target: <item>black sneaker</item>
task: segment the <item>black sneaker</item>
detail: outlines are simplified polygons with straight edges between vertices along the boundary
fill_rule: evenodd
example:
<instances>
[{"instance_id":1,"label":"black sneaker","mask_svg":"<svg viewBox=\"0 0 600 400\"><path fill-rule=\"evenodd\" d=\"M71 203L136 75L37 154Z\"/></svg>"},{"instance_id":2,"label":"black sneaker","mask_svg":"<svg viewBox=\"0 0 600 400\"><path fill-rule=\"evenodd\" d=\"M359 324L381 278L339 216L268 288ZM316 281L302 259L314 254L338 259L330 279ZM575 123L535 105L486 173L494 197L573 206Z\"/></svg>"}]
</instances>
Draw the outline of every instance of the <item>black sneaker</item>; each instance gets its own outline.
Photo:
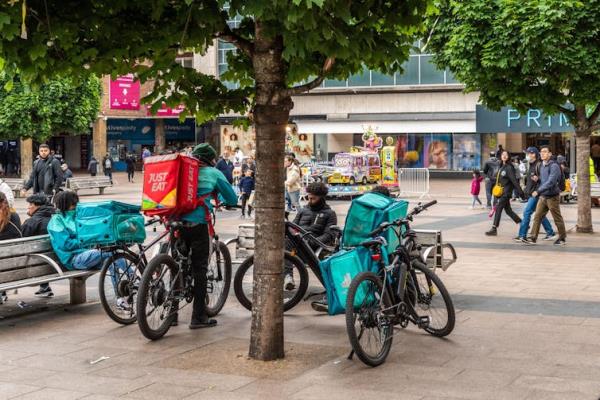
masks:
<instances>
[{"instance_id":1,"label":"black sneaker","mask_svg":"<svg viewBox=\"0 0 600 400\"><path fill-rule=\"evenodd\" d=\"M313 301L312 303L311 301L311 306L313 309L314 310L318 312L328 312L328 305L326 301Z\"/></svg>"},{"instance_id":2,"label":"black sneaker","mask_svg":"<svg viewBox=\"0 0 600 400\"><path fill-rule=\"evenodd\" d=\"M485 232L485 235L490 236L497 236L497 229L494 227L492 227L489 231Z\"/></svg>"},{"instance_id":3,"label":"black sneaker","mask_svg":"<svg viewBox=\"0 0 600 400\"><path fill-rule=\"evenodd\" d=\"M532 238L522 238L521 241L524 245L534 245L538 244L535 242L537 241Z\"/></svg>"},{"instance_id":4,"label":"black sneaker","mask_svg":"<svg viewBox=\"0 0 600 400\"><path fill-rule=\"evenodd\" d=\"M513 241L517 242L521 242L525 239L519 236L516 237L515 238L514 236Z\"/></svg>"},{"instance_id":5,"label":"black sneaker","mask_svg":"<svg viewBox=\"0 0 600 400\"><path fill-rule=\"evenodd\" d=\"M566 245L566 241L563 239L559 239L561 238L557 239L554 243L555 246L562 246Z\"/></svg>"},{"instance_id":6,"label":"black sneaker","mask_svg":"<svg viewBox=\"0 0 600 400\"><path fill-rule=\"evenodd\" d=\"M558 238L558 236L557 234L553 234L551 235L547 235L541 240L548 241L552 241Z\"/></svg>"},{"instance_id":7,"label":"black sneaker","mask_svg":"<svg viewBox=\"0 0 600 400\"><path fill-rule=\"evenodd\" d=\"M195 329L208 328L213 327L217 325L217 320L213 319L205 318L206 319L194 320L193 318L189 326L189 329Z\"/></svg>"},{"instance_id":8,"label":"black sneaker","mask_svg":"<svg viewBox=\"0 0 600 400\"><path fill-rule=\"evenodd\" d=\"M40 289L36 292L35 293L36 296L41 297L53 297L54 295L54 294L50 286L46 286L48 287L40 287Z\"/></svg>"}]
</instances>

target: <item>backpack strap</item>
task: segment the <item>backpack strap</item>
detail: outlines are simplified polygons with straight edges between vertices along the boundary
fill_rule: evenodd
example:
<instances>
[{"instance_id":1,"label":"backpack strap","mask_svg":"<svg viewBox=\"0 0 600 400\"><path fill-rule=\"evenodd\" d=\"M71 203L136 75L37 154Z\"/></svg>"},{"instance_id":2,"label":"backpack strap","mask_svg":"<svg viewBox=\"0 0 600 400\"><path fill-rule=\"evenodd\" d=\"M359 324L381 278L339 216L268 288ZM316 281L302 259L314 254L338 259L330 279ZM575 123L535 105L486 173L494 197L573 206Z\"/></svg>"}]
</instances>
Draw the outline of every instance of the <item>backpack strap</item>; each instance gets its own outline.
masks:
<instances>
[{"instance_id":1,"label":"backpack strap","mask_svg":"<svg viewBox=\"0 0 600 400\"><path fill-rule=\"evenodd\" d=\"M219 207L219 203L217 195L215 192L212 192L201 196L197 198L196 203L196 207L200 206L204 209L205 217L205 221L209 228L209 233L212 238L215 234L213 219L212 220L210 209L206 203L206 200L211 197L215 200L216 207Z\"/></svg>"}]
</instances>

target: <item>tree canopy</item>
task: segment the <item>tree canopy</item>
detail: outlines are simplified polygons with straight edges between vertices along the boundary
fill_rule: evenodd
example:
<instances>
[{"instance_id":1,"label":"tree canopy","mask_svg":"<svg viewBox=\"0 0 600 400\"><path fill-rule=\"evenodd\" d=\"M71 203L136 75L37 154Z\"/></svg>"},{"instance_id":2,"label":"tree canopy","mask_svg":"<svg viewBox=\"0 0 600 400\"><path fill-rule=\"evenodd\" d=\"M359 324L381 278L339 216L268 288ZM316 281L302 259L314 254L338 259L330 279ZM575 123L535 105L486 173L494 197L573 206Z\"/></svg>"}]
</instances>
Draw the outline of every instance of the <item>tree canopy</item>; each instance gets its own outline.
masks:
<instances>
[{"instance_id":1,"label":"tree canopy","mask_svg":"<svg viewBox=\"0 0 600 400\"><path fill-rule=\"evenodd\" d=\"M78 134L89 133L90 123L96 119L100 108L101 94L101 87L99 79L92 75L77 83L67 78L52 79L39 86L30 86L27 82L23 82L18 75L9 80L5 74L0 74L0 138L33 138L37 140L44 140L55 134Z\"/></svg>"}]
</instances>

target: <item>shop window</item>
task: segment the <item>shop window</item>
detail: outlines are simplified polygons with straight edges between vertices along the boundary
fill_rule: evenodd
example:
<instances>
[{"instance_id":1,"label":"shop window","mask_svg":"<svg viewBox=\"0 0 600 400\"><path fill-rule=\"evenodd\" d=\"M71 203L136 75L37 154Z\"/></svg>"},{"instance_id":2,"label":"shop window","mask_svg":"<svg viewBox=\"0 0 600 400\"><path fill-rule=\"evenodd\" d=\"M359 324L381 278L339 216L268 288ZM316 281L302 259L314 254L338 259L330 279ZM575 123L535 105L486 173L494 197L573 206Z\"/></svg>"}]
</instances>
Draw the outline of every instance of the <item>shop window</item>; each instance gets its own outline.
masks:
<instances>
[{"instance_id":1,"label":"shop window","mask_svg":"<svg viewBox=\"0 0 600 400\"><path fill-rule=\"evenodd\" d=\"M403 73L396 73L396 85L415 85L419 84L419 56L412 56L402 65Z\"/></svg>"},{"instance_id":2,"label":"shop window","mask_svg":"<svg viewBox=\"0 0 600 400\"><path fill-rule=\"evenodd\" d=\"M446 84L455 84L460 83L454 76L454 75L451 71L447 69L446 72Z\"/></svg>"},{"instance_id":3,"label":"shop window","mask_svg":"<svg viewBox=\"0 0 600 400\"><path fill-rule=\"evenodd\" d=\"M469 171L481 168L481 138L479 134L453 134L452 141L453 145L452 150L452 169L462 171Z\"/></svg>"},{"instance_id":4,"label":"shop window","mask_svg":"<svg viewBox=\"0 0 600 400\"><path fill-rule=\"evenodd\" d=\"M432 60L432 56L428 55L429 56L420 56L420 84L444 84L444 71L439 70L433 62Z\"/></svg>"}]
</instances>

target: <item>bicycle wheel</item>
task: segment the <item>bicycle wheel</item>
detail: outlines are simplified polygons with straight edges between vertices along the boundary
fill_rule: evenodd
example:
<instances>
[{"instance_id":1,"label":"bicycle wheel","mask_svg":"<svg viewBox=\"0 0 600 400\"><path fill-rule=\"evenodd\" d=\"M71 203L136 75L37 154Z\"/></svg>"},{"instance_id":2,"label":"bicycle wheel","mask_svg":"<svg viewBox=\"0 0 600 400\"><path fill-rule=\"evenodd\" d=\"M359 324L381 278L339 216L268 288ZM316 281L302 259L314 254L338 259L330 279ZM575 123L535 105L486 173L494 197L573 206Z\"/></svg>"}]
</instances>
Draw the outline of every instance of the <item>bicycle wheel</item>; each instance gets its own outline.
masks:
<instances>
[{"instance_id":1,"label":"bicycle wheel","mask_svg":"<svg viewBox=\"0 0 600 400\"><path fill-rule=\"evenodd\" d=\"M374 272L362 272L352 280L347 295L345 312L347 333L353 350L362 362L372 367L380 366L387 357L391 348L393 336L393 324L384 310L390 307L388 300L381 301L381 296L383 292L383 286L381 280Z\"/></svg>"},{"instance_id":2,"label":"bicycle wheel","mask_svg":"<svg viewBox=\"0 0 600 400\"><path fill-rule=\"evenodd\" d=\"M455 325L455 310L450 296L446 288L439 277L428 267L420 261L414 260L412 263L413 269L409 275L410 276L407 286L408 297L413 304L415 310L419 316L429 316L429 326L423 329L429 333L438 337L443 337L451 333Z\"/></svg>"},{"instance_id":3,"label":"bicycle wheel","mask_svg":"<svg viewBox=\"0 0 600 400\"><path fill-rule=\"evenodd\" d=\"M164 254L159 254L150 261L146 267L142 276L137 297L136 310L138 318L138 325L143 335L147 338L153 340L159 339L170 329L171 323L175 320L178 309L178 303L175 298L175 288L181 288L181 280L177 273L180 267L171 256Z\"/></svg>"},{"instance_id":4,"label":"bicycle wheel","mask_svg":"<svg viewBox=\"0 0 600 400\"><path fill-rule=\"evenodd\" d=\"M135 300L143 268L142 261L129 253L117 252L105 261L99 275L99 295L102 306L108 316L114 321L123 325L128 325L134 323L137 319L135 311Z\"/></svg>"},{"instance_id":5,"label":"bicycle wheel","mask_svg":"<svg viewBox=\"0 0 600 400\"><path fill-rule=\"evenodd\" d=\"M225 304L230 290L232 270L231 257L228 248L223 242L219 241L214 248L209 259L207 275L207 289L206 312L209 317L214 317L221 311Z\"/></svg>"},{"instance_id":6,"label":"bicycle wheel","mask_svg":"<svg viewBox=\"0 0 600 400\"><path fill-rule=\"evenodd\" d=\"M290 274L293 278L294 288L289 287L284 289L283 310L288 311L300 302L306 293L308 286L308 273L304 264L299 258L286 252L284 255L284 283L285 281L285 270L290 271ZM252 309L252 304L254 264L254 256L250 256L241 264L236 273L234 279L234 290L236 297L242 306L251 311Z\"/></svg>"}]
</instances>

